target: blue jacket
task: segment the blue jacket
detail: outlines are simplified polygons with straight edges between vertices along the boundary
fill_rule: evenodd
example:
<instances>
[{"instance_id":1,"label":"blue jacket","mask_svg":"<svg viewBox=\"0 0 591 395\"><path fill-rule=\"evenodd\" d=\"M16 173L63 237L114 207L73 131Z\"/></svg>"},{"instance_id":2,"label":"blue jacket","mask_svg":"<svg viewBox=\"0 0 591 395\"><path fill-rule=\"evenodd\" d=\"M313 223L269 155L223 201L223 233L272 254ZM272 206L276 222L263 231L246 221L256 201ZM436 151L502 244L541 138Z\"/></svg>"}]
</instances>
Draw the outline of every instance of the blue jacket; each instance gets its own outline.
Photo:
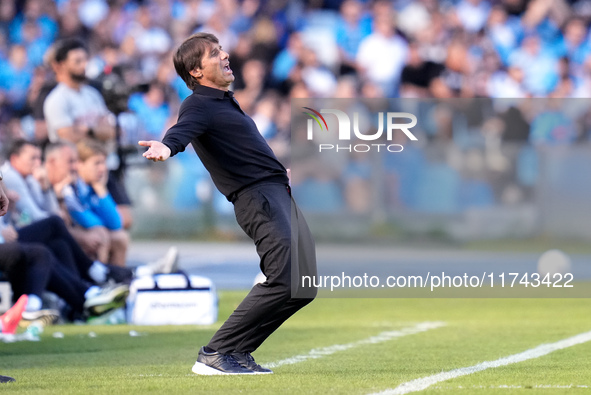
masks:
<instances>
[{"instance_id":1,"label":"blue jacket","mask_svg":"<svg viewBox=\"0 0 591 395\"><path fill-rule=\"evenodd\" d=\"M64 189L64 197L66 206L74 223L84 228L89 228L97 226L103 226L111 230L118 230L122 228L122 222L115 203L110 194L108 194L102 198L98 196L91 186L79 179L74 184Z\"/></svg>"}]
</instances>

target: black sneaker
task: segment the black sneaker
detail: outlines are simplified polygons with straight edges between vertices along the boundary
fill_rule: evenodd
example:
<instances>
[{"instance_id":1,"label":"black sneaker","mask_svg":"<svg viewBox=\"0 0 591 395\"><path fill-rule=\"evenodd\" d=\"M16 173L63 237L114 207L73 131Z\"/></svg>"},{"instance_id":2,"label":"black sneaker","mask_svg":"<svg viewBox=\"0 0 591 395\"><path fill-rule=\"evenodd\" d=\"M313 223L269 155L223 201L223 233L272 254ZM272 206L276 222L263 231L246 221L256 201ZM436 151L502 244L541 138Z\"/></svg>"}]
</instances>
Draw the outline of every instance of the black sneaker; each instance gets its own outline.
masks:
<instances>
[{"instance_id":1,"label":"black sneaker","mask_svg":"<svg viewBox=\"0 0 591 395\"><path fill-rule=\"evenodd\" d=\"M256 363L254 359L250 353L246 352L242 353L243 352L234 352L230 354L241 366L251 370L257 374L271 374L274 372L271 370L263 367Z\"/></svg>"},{"instance_id":2,"label":"black sneaker","mask_svg":"<svg viewBox=\"0 0 591 395\"><path fill-rule=\"evenodd\" d=\"M250 374L254 374L255 372L242 366L230 355L217 352L207 353L202 346L199 352L197 360L192 369L192 372L199 375L229 375Z\"/></svg>"},{"instance_id":3,"label":"black sneaker","mask_svg":"<svg viewBox=\"0 0 591 395\"><path fill-rule=\"evenodd\" d=\"M8 376L4 376L0 375L0 383L7 383L14 382L17 381L13 378Z\"/></svg>"}]
</instances>

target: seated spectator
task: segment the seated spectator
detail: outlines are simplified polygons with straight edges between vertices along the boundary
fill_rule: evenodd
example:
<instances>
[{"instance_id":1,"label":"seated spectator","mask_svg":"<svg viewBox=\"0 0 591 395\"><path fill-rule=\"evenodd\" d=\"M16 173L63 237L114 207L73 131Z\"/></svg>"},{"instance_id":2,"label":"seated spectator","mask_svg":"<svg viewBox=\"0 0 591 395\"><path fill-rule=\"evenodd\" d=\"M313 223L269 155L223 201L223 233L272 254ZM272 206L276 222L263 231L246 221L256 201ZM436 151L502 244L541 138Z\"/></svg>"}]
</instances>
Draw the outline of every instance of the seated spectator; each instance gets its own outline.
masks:
<instances>
[{"instance_id":1,"label":"seated spectator","mask_svg":"<svg viewBox=\"0 0 591 395\"><path fill-rule=\"evenodd\" d=\"M3 167L7 186L18 199L14 199L14 203L10 220L5 222L14 225L17 229L57 214L65 219L69 219L68 209L61 210L59 202L64 200L64 190L77 179L77 153L72 145L68 143L55 143L62 149L48 150L48 160L45 167L41 167L40 156L40 149L35 145L24 140L17 140L11 147L8 153L9 160ZM99 258L106 263L109 257L106 253L100 254L101 250L108 251L110 243L107 231L80 232L73 227L76 238L84 246L86 251L94 258ZM59 160L64 162L64 174L60 174L60 169L56 164Z\"/></svg>"},{"instance_id":2,"label":"seated spectator","mask_svg":"<svg viewBox=\"0 0 591 395\"><path fill-rule=\"evenodd\" d=\"M58 207L57 215L62 217L68 228L69 232L85 253L91 257L95 258L105 249L109 249L104 244L109 242L109 238L102 233L106 233L104 229L96 228L86 229L75 224L70 215L65 198L67 194L72 192L72 186L78 179L78 152L75 146L68 142L50 143L45 150L45 161L44 165L48 182L52 186L51 193L48 197L56 202L51 204ZM176 260L176 248L172 248L175 252L169 251L164 260L169 262ZM158 263L150 263L147 265L159 267L163 266ZM166 269L156 268L155 273Z\"/></svg>"},{"instance_id":3,"label":"seated spectator","mask_svg":"<svg viewBox=\"0 0 591 395\"><path fill-rule=\"evenodd\" d=\"M15 299L24 294L28 295L28 302L22 317L25 326L34 321L40 321L45 325L55 323L59 317L59 312L52 310L42 310L42 294L46 291L52 292L59 296L71 307L73 312L79 316L101 315L115 308L123 306L129 289L127 285L118 284L99 287L88 283L59 263L54 254L44 245L36 243L8 242L10 243L0 243L0 268L7 276L11 284Z\"/></svg>"},{"instance_id":4,"label":"seated spectator","mask_svg":"<svg viewBox=\"0 0 591 395\"><path fill-rule=\"evenodd\" d=\"M124 266L129 242L129 235L122 227L122 222L114 201L107 189L107 181L108 173L106 165L107 150L97 141L86 139L78 143L78 178L73 184L68 186L63 193L64 201L74 225L91 234L100 241L100 248L97 252L97 256L91 257L104 262L109 262L115 265Z\"/></svg>"},{"instance_id":5,"label":"seated spectator","mask_svg":"<svg viewBox=\"0 0 591 395\"><path fill-rule=\"evenodd\" d=\"M16 286L32 287L36 292L22 292L26 294L41 295L38 282L48 283L43 281L45 271L53 271L58 283L67 280L72 282L60 292L47 288L47 290L55 293L72 306L77 313L83 313L81 307L94 306L92 301L81 305L81 289L87 290L92 286L104 286L109 282L117 284L130 283L134 274L149 275L160 273L169 273L177 270L178 250L173 246L164 257L146 265L141 265L134 269L118 267L90 259L71 236L61 219L55 215L46 219L33 223L16 231L0 219L0 253L6 252L5 262L0 256L0 269L7 274L11 282L17 282ZM23 279L17 276L23 276L22 268L14 268L16 277L12 277L8 271L13 270L12 266L23 259L30 263L20 265L32 265L31 280ZM48 316L50 321L56 318L55 313L39 312L33 309L37 313L25 314L23 318L33 320ZM97 287L90 293L93 298ZM90 312L98 313L94 307ZM1 247L8 244L13 247ZM15 295L20 296L19 292L15 291ZM16 249L15 245L21 246Z\"/></svg>"},{"instance_id":6,"label":"seated spectator","mask_svg":"<svg viewBox=\"0 0 591 395\"><path fill-rule=\"evenodd\" d=\"M105 264L101 262L91 260L83 251L68 231L62 219L56 216L52 216L42 220L38 221L17 230L9 224L0 219L0 240L7 242L36 243L44 245L57 257L60 263L79 275L86 281L101 285L110 279L119 283L125 282L129 283L134 275L131 269Z\"/></svg>"},{"instance_id":7,"label":"seated spectator","mask_svg":"<svg viewBox=\"0 0 591 395\"><path fill-rule=\"evenodd\" d=\"M6 155L8 159L2 167L6 186L17 193L19 198L14 204L11 218L12 222L18 227L27 225L33 222L46 218L55 212L58 208L52 205L53 201L50 196L52 194L51 187L47 181L42 185L38 180L45 180L44 174L44 170L41 166L41 149L33 143L21 139L14 142L10 147Z\"/></svg>"},{"instance_id":8,"label":"seated spectator","mask_svg":"<svg viewBox=\"0 0 591 395\"><path fill-rule=\"evenodd\" d=\"M63 218L70 232L74 238L88 255L92 257L97 257L102 250L106 248L103 244L108 242L108 237L102 237L102 231L88 231L80 227L74 226L65 203L65 195L66 191L70 190L72 184L77 180L78 176L77 170L78 166L78 154L75 144L63 141L56 143L52 143L47 146L45 150L45 161L44 165L49 183L51 184L53 193L49 198L55 200L55 204L60 208L58 214Z\"/></svg>"},{"instance_id":9,"label":"seated spectator","mask_svg":"<svg viewBox=\"0 0 591 395\"><path fill-rule=\"evenodd\" d=\"M108 281L113 281L119 283L129 283L137 270L141 270L141 274L149 275L159 273L169 273L177 270L178 254L176 247L171 247L165 256L153 262L139 266L135 269L120 267L90 259L84 252L68 231L62 219L56 216L52 216L46 219L35 222L18 230L6 225L0 219L0 239L9 242L37 243L48 247L58 259L60 263L85 280L96 285L101 285Z\"/></svg>"},{"instance_id":10,"label":"seated spectator","mask_svg":"<svg viewBox=\"0 0 591 395\"><path fill-rule=\"evenodd\" d=\"M78 177L77 169L78 155L77 150L75 145L69 142L49 143L45 148L44 155L45 159L43 164L48 183L51 185L51 194L48 195L48 198L53 200L57 203L63 203L64 199L64 191L68 185L71 185ZM63 206L59 205L59 211L53 214L59 214L65 219L70 217L67 214L67 209Z\"/></svg>"}]
</instances>

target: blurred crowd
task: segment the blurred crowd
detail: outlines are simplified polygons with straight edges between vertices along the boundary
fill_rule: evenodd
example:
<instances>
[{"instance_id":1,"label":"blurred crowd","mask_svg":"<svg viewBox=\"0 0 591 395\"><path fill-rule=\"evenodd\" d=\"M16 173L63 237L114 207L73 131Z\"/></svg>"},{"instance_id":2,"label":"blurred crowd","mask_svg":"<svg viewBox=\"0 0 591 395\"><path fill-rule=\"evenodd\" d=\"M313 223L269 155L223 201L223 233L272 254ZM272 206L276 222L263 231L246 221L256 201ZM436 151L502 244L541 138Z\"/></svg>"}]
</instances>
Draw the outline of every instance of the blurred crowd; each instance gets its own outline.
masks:
<instances>
[{"instance_id":1,"label":"blurred crowd","mask_svg":"<svg viewBox=\"0 0 591 395\"><path fill-rule=\"evenodd\" d=\"M44 95L43 86L52 79L52 71L43 57L55 39L73 37L83 39L91 51L86 76L111 93L110 109L128 114L121 119L128 142L145 137L159 137L174 120L179 103L190 93L172 68L171 53L182 40L198 30L215 33L229 53L236 80L232 88L243 108L253 116L265 137L279 141L289 138L289 97L587 97L591 90L591 44L589 28L591 6L587 1L565 0L389 0L313 0L305 1L269 0L56 0L6 0L0 4L0 142L18 135L41 142L46 136L39 100ZM117 92L101 83L101 76L117 74Z\"/></svg>"},{"instance_id":2,"label":"blurred crowd","mask_svg":"<svg viewBox=\"0 0 591 395\"><path fill-rule=\"evenodd\" d=\"M236 79L231 88L244 110L251 116L280 159L289 166L291 98L371 98L390 97L413 98L501 98L510 97L587 98L591 92L591 3L582 0L270 0L13 0L5 0L0 4L0 145L19 138L44 144L47 140L48 130L43 113L43 104L55 78L49 49L57 39L76 37L83 40L90 50L86 75L92 85L102 92L108 109L118 116L118 144L132 147L140 139L158 139L175 120L180 103L190 92L175 72L171 61L173 52L180 42L194 32L203 31L214 33L228 53ZM526 142L535 140L527 123L525 131L517 131L517 141ZM183 158L184 176L195 173L193 159ZM568 139L572 142L587 139L585 132ZM195 203L190 199L178 205ZM452 130L447 137L454 142Z\"/></svg>"}]
</instances>

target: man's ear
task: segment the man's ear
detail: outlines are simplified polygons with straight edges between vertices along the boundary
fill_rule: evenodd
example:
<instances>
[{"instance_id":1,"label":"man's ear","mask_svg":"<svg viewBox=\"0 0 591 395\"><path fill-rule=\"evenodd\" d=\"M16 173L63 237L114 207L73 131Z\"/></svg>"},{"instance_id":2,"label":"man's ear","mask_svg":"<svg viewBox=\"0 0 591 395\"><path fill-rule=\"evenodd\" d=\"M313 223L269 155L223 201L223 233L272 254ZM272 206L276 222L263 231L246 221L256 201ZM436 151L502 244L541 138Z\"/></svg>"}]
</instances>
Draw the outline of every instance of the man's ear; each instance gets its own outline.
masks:
<instances>
[{"instance_id":1,"label":"man's ear","mask_svg":"<svg viewBox=\"0 0 591 395\"><path fill-rule=\"evenodd\" d=\"M201 78L203 75L202 70L199 68L197 68L189 72L191 76L192 76L197 79Z\"/></svg>"}]
</instances>

